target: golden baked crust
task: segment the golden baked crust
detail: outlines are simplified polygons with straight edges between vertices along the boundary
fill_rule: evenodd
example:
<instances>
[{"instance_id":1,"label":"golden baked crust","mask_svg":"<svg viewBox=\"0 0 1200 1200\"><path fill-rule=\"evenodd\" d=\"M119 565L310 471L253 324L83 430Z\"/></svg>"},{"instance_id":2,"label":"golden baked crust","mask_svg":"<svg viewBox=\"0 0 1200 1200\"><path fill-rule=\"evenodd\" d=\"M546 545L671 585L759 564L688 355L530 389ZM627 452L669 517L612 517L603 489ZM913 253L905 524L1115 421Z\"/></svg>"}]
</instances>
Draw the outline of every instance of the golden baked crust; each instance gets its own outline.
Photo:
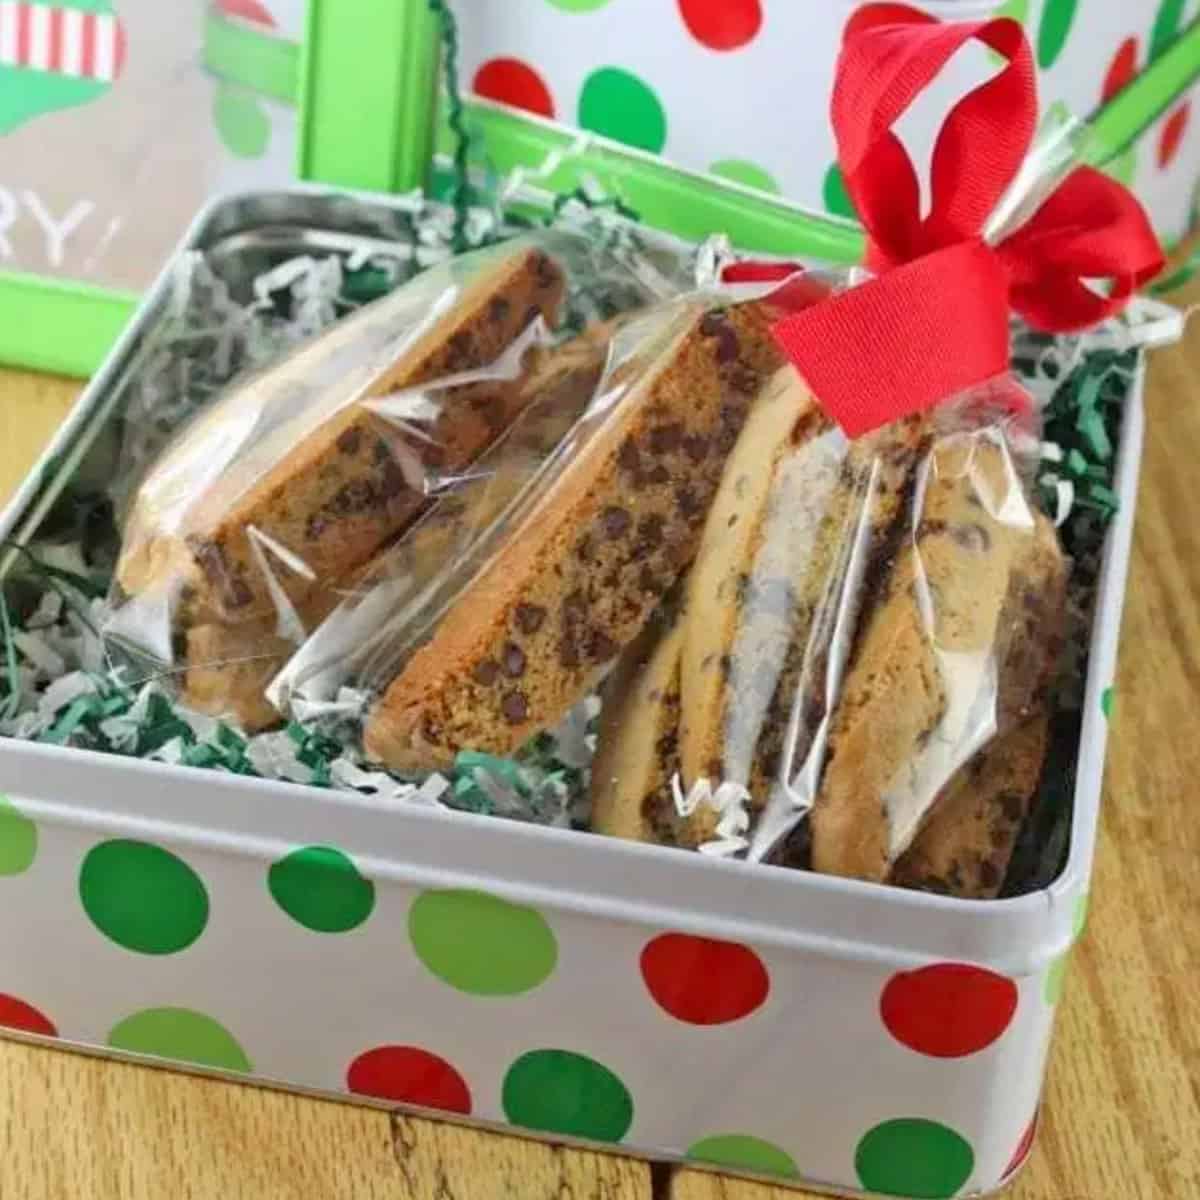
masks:
<instances>
[{"instance_id":1,"label":"golden baked crust","mask_svg":"<svg viewBox=\"0 0 1200 1200\"><path fill-rule=\"evenodd\" d=\"M382 370L349 358L335 394L344 398L340 408L321 397L297 400L305 382L293 360L233 390L168 453L142 485L129 524L116 578L128 595L163 585L164 577L183 577L186 605L227 622L268 614L274 606L249 530L257 530L258 553L272 554L271 543L305 563L305 573L280 567L277 579L294 602L358 566L423 507L427 499L416 475L428 472L453 474L474 458L512 422L523 394L517 381L488 381L461 386L441 395L442 409L411 436L361 402L494 362L538 314L555 324L565 287L561 269L548 255L532 247L508 250L461 287L461 294ZM205 441L239 425L239 411L255 418L255 427L241 435L236 459L196 494L179 499L181 466L208 454ZM322 355L344 354L370 313L367 309L296 356L312 367ZM164 532L164 512L170 504L181 508Z\"/></svg>"},{"instance_id":2,"label":"golden baked crust","mask_svg":"<svg viewBox=\"0 0 1200 1200\"><path fill-rule=\"evenodd\" d=\"M705 514L754 395L781 360L769 333L769 310L748 304L720 313L686 302L624 331L643 355L633 384L623 385L621 370L606 385L620 400L607 405L560 463L561 469L508 538L504 550L477 574L373 709L364 734L368 753L398 770L446 766L463 747L506 755L553 722L593 686L621 649L636 636L659 601L695 555Z\"/></svg>"}]
</instances>

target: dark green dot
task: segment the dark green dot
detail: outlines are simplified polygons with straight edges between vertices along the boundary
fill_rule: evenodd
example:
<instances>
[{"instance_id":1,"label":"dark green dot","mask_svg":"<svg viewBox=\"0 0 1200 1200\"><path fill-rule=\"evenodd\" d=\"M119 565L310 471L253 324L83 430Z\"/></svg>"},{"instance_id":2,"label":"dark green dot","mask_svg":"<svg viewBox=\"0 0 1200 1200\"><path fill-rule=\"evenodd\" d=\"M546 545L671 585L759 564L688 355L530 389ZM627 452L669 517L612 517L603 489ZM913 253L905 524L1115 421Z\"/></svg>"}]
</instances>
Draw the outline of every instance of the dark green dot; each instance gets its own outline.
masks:
<instances>
[{"instance_id":1,"label":"dark green dot","mask_svg":"<svg viewBox=\"0 0 1200 1200\"><path fill-rule=\"evenodd\" d=\"M974 1167L974 1154L968 1142L953 1130L937 1122L918 1118L901 1118L884 1122L871 1129L860 1141L856 1153L856 1169L863 1188L868 1191L927 1200L944 1200L955 1195L968 1179Z\"/></svg>"},{"instance_id":2,"label":"dark green dot","mask_svg":"<svg viewBox=\"0 0 1200 1200\"><path fill-rule=\"evenodd\" d=\"M627 71L612 66L594 71L585 82L579 100L579 125L583 128L623 143L655 153L660 152L666 144L667 130L666 114L655 92L638 77Z\"/></svg>"},{"instance_id":3,"label":"dark green dot","mask_svg":"<svg viewBox=\"0 0 1200 1200\"><path fill-rule=\"evenodd\" d=\"M692 1145L687 1152L687 1158L735 1170L741 1170L797 1178L799 1172L795 1162L786 1152L770 1142L749 1135L727 1134L706 1138Z\"/></svg>"},{"instance_id":4,"label":"dark green dot","mask_svg":"<svg viewBox=\"0 0 1200 1200\"><path fill-rule=\"evenodd\" d=\"M38 832L34 822L19 812L5 796L0 796L0 876L11 876L23 873L31 866L36 856L38 843Z\"/></svg>"},{"instance_id":5,"label":"dark green dot","mask_svg":"<svg viewBox=\"0 0 1200 1200\"><path fill-rule=\"evenodd\" d=\"M1186 5L1186 0L1161 0L1152 28L1148 50L1148 62L1152 63L1168 48L1178 33Z\"/></svg>"},{"instance_id":6,"label":"dark green dot","mask_svg":"<svg viewBox=\"0 0 1200 1200\"><path fill-rule=\"evenodd\" d=\"M710 169L712 174L764 192L775 194L780 192L779 185L770 173L760 166L747 160L731 159L717 162Z\"/></svg>"},{"instance_id":7,"label":"dark green dot","mask_svg":"<svg viewBox=\"0 0 1200 1200\"><path fill-rule=\"evenodd\" d=\"M833 214L853 219L857 216L854 206L846 189L843 174L839 165L835 163L830 166L825 176L823 188L824 203L827 211Z\"/></svg>"},{"instance_id":8,"label":"dark green dot","mask_svg":"<svg viewBox=\"0 0 1200 1200\"><path fill-rule=\"evenodd\" d=\"M254 1068L239 1043L219 1022L203 1014L188 1009L164 1007L141 1011L121 1021L111 1032L108 1039L108 1046L122 1051L181 1061L212 1068L248 1073Z\"/></svg>"},{"instance_id":9,"label":"dark green dot","mask_svg":"<svg viewBox=\"0 0 1200 1200\"><path fill-rule=\"evenodd\" d=\"M209 904L205 887L198 875L178 857L150 843L128 840L114 840L100 844L87 854L80 871L79 888L82 905L97 928L114 942L130 950L148 954L166 954L183 950L199 937L207 924Z\"/></svg>"},{"instance_id":10,"label":"dark green dot","mask_svg":"<svg viewBox=\"0 0 1200 1200\"><path fill-rule=\"evenodd\" d=\"M506 996L524 993L541 984L553 971L557 961L557 944L548 923L536 910L510 903L486 893L469 890L430 890L416 897L409 914L409 934L416 954L430 971L452 987L475 995Z\"/></svg>"},{"instance_id":11,"label":"dark green dot","mask_svg":"<svg viewBox=\"0 0 1200 1200\"><path fill-rule=\"evenodd\" d=\"M1111 686L1103 691L1101 699L1101 707L1106 720L1111 720L1114 703L1114 690Z\"/></svg>"},{"instance_id":12,"label":"dark green dot","mask_svg":"<svg viewBox=\"0 0 1200 1200\"><path fill-rule=\"evenodd\" d=\"M1068 38L1076 13L1078 0L1047 0L1040 22L1037 46L1037 57L1039 66L1044 69L1051 67L1058 58Z\"/></svg>"},{"instance_id":13,"label":"dark green dot","mask_svg":"<svg viewBox=\"0 0 1200 1200\"><path fill-rule=\"evenodd\" d=\"M235 156L246 159L260 159L266 152L270 142L271 132L270 121L261 101L254 94L229 84L219 84L217 90L214 105L214 119L223 144Z\"/></svg>"},{"instance_id":14,"label":"dark green dot","mask_svg":"<svg viewBox=\"0 0 1200 1200\"><path fill-rule=\"evenodd\" d=\"M375 885L360 874L352 861L343 852L331 847L312 846L296 850L272 865L268 873L269 891L280 908L301 925L316 932L341 933L357 928L369 918L375 903Z\"/></svg>"},{"instance_id":15,"label":"dark green dot","mask_svg":"<svg viewBox=\"0 0 1200 1200\"><path fill-rule=\"evenodd\" d=\"M629 1091L615 1074L599 1063L585 1056L562 1050L540 1050L525 1054L511 1066L505 1077L502 1092L503 1107L508 1120L515 1125L544 1132L607 1142L618 1142L625 1136L633 1120L633 1103Z\"/></svg>"}]
</instances>

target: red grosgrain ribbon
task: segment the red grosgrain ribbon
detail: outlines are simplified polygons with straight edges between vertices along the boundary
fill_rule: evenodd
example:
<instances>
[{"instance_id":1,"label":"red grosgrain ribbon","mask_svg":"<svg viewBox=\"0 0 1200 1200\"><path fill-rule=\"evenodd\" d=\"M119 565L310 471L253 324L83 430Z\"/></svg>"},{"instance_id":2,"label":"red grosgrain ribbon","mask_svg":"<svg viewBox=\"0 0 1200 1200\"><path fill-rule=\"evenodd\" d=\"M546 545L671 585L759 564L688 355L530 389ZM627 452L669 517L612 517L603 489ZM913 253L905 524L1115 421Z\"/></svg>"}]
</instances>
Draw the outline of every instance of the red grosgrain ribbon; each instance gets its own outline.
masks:
<instances>
[{"instance_id":1,"label":"red grosgrain ribbon","mask_svg":"<svg viewBox=\"0 0 1200 1200\"><path fill-rule=\"evenodd\" d=\"M1066 332L1086 328L1121 310L1136 288L1162 269L1161 250L1138 200L1116 182L1087 166L1075 169L1026 224L996 246L985 244L981 232L1019 170L1032 142L1036 117L1035 73L1030 48L1019 23L1008 18L946 24L899 4L863 8L847 25L832 100L832 117L845 184L868 234L867 265L877 277L817 304L792 311L774 325L774 336L825 408L851 437L931 407L1008 370L1010 307L1041 331ZM1001 70L958 102L942 125L931 159L931 211L922 219L917 174L892 126L960 48L972 38L983 42L1007 62ZM1084 280L1111 280L1109 294L1099 296Z\"/></svg>"}]
</instances>

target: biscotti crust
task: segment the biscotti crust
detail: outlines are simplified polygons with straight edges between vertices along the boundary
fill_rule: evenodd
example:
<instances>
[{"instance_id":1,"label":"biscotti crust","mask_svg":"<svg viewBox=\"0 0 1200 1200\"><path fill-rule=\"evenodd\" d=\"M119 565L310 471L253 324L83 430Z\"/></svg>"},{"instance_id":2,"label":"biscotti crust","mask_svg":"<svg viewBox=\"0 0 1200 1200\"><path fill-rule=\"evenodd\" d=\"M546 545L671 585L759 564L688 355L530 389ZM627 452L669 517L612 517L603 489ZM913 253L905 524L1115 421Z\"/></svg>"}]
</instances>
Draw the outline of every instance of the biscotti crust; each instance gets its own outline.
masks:
<instances>
[{"instance_id":1,"label":"biscotti crust","mask_svg":"<svg viewBox=\"0 0 1200 1200\"><path fill-rule=\"evenodd\" d=\"M551 723L592 687L623 646L636 636L654 607L695 555L704 517L754 395L781 360L769 334L769 311L759 305L743 305L723 313L687 304L673 307L669 327L659 333L656 364L617 400L508 540L503 551L473 581L373 709L364 734L369 753L398 770L447 765L463 747L505 755Z\"/></svg>"},{"instance_id":2,"label":"biscotti crust","mask_svg":"<svg viewBox=\"0 0 1200 1200\"><path fill-rule=\"evenodd\" d=\"M423 477L458 471L508 427L522 392L517 380L478 382L449 390L437 398L440 411L411 434L361 402L494 362L537 315L555 323L565 287L561 269L541 250L525 247L507 254L463 287L462 295L386 370L364 383L361 399L334 413L298 442L288 441L287 420L266 439L279 452L249 445L245 467L228 472L191 505L173 541L182 541L195 565L187 584L196 593L187 600L225 620L265 613L273 606L258 557L275 558L274 543L303 562L303 573L274 560L272 569L292 601L363 563L379 545L417 514L425 502ZM117 570L124 590L136 593L163 559L178 559L178 551L146 544ZM255 475L252 462L264 461L264 468Z\"/></svg>"}]
</instances>

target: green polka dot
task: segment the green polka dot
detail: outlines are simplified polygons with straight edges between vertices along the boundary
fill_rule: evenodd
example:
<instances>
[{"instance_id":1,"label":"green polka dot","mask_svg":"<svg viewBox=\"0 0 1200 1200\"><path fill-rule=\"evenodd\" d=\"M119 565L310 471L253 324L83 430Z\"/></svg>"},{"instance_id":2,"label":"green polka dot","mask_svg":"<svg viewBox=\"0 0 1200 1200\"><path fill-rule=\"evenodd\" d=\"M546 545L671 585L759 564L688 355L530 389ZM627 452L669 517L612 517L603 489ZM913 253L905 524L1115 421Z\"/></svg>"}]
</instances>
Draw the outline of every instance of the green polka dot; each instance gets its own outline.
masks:
<instances>
[{"instance_id":1,"label":"green polka dot","mask_svg":"<svg viewBox=\"0 0 1200 1200\"><path fill-rule=\"evenodd\" d=\"M301 925L315 932L341 934L362 925L371 914L375 901L375 885L360 874L351 860L343 852L331 847L312 846L294 851L271 866L267 877L270 893L280 908Z\"/></svg>"},{"instance_id":2,"label":"green polka dot","mask_svg":"<svg viewBox=\"0 0 1200 1200\"><path fill-rule=\"evenodd\" d=\"M1038 32L1037 47L1037 55L1038 65L1043 69L1048 69L1055 63L1064 48L1072 27L1078 5L1078 0L1046 0Z\"/></svg>"},{"instance_id":3,"label":"green polka dot","mask_svg":"<svg viewBox=\"0 0 1200 1200\"><path fill-rule=\"evenodd\" d=\"M661 152L666 143L667 121L665 112L656 94L646 83L628 71L613 67L606 67L595 71L585 81L579 100L578 119L580 127L623 143L655 153Z\"/></svg>"},{"instance_id":4,"label":"green polka dot","mask_svg":"<svg viewBox=\"0 0 1200 1200\"><path fill-rule=\"evenodd\" d=\"M1150 37L1148 51L1148 61L1153 62L1167 49L1178 34L1186 5L1186 0L1161 0L1157 10Z\"/></svg>"},{"instance_id":5,"label":"green polka dot","mask_svg":"<svg viewBox=\"0 0 1200 1200\"><path fill-rule=\"evenodd\" d=\"M1113 711L1114 701L1114 690L1111 686L1103 690L1101 701L1101 707L1106 720L1111 720Z\"/></svg>"},{"instance_id":6,"label":"green polka dot","mask_svg":"<svg viewBox=\"0 0 1200 1200\"><path fill-rule=\"evenodd\" d=\"M38 832L34 822L19 812L5 796L0 795L0 876L13 876L23 873L31 866L36 856L38 843Z\"/></svg>"},{"instance_id":7,"label":"green polka dot","mask_svg":"<svg viewBox=\"0 0 1200 1200\"><path fill-rule=\"evenodd\" d=\"M716 162L710 169L713 174L761 191L777 194L781 191L771 174L757 164L744 160L729 159Z\"/></svg>"},{"instance_id":8,"label":"green polka dot","mask_svg":"<svg viewBox=\"0 0 1200 1200\"><path fill-rule=\"evenodd\" d=\"M270 120L260 100L250 92L228 84L220 84L217 89L214 104L214 119L223 144L236 157L247 159L261 158L266 152L271 138Z\"/></svg>"},{"instance_id":9,"label":"green polka dot","mask_svg":"<svg viewBox=\"0 0 1200 1200\"><path fill-rule=\"evenodd\" d=\"M731 1169L798 1178L799 1172L795 1162L786 1152L770 1142L749 1135L728 1134L709 1137L697 1142L688 1149L687 1158Z\"/></svg>"},{"instance_id":10,"label":"green polka dot","mask_svg":"<svg viewBox=\"0 0 1200 1200\"><path fill-rule=\"evenodd\" d=\"M512 904L486 893L467 890L424 891L413 903L409 916L409 935L419 959L434 974L457 990L484 996L509 996L529 991L547 980L557 963L557 946L553 933L543 917L533 909Z\"/></svg>"},{"instance_id":11,"label":"green polka dot","mask_svg":"<svg viewBox=\"0 0 1200 1200\"><path fill-rule=\"evenodd\" d=\"M208 920L209 904L204 884L189 866L170 852L149 843L129 840L114 840L97 845L85 858L79 876L80 899L89 917L103 934L126 949L148 954L169 954L185 949L201 935Z\"/></svg>"},{"instance_id":12,"label":"green polka dot","mask_svg":"<svg viewBox=\"0 0 1200 1200\"><path fill-rule=\"evenodd\" d=\"M619 1142L632 1124L633 1104L629 1091L612 1071L590 1058L563 1050L540 1050L525 1054L510 1067L504 1079L502 1097L504 1111L510 1123L538 1131L606 1142Z\"/></svg>"},{"instance_id":13,"label":"green polka dot","mask_svg":"<svg viewBox=\"0 0 1200 1200\"><path fill-rule=\"evenodd\" d=\"M1079 896L1076 902L1073 923L1073 934L1075 941L1079 940L1085 930L1089 906L1090 894L1085 892Z\"/></svg>"},{"instance_id":14,"label":"green polka dot","mask_svg":"<svg viewBox=\"0 0 1200 1200\"><path fill-rule=\"evenodd\" d=\"M884 1122L871 1129L860 1141L856 1153L856 1169L863 1188L868 1191L927 1200L944 1200L955 1195L967 1181L974 1167L974 1153L969 1143L955 1131L937 1122L918 1118L901 1118Z\"/></svg>"},{"instance_id":15,"label":"green polka dot","mask_svg":"<svg viewBox=\"0 0 1200 1200\"><path fill-rule=\"evenodd\" d=\"M594 11L607 5L612 0L547 0L551 5L561 10L574 13Z\"/></svg>"},{"instance_id":16,"label":"green polka dot","mask_svg":"<svg viewBox=\"0 0 1200 1200\"><path fill-rule=\"evenodd\" d=\"M823 197L826 210L832 214L853 219L857 216L854 206L846 189L843 175L839 164L833 163L825 175L823 187Z\"/></svg>"},{"instance_id":17,"label":"green polka dot","mask_svg":"<svg viewBox=\"0 0 1200 1200\"><path fill-rule=\"evenodd\" d=\"M165 1007L141 1011L121 1021L109 1034L108 1046L123 1051L182 1061L197 1065L245 1073L251 1072L254 1068L239 1043L219 1022L201 1013L186 1009Z\"/></svg>"},{"instance_id":18,"label":"green polka dot","mask_svg":"<svg viewBox=\"0 0 1200 1200\"><path fill-rule=\"evenodd\" d=\"M1047 1005L1053 1006L1058 1003L1062 995L1070 957L1069 951L1060 956L1051 964L1044 981L1044 999Z\"/></svg>"}]
</instances>

